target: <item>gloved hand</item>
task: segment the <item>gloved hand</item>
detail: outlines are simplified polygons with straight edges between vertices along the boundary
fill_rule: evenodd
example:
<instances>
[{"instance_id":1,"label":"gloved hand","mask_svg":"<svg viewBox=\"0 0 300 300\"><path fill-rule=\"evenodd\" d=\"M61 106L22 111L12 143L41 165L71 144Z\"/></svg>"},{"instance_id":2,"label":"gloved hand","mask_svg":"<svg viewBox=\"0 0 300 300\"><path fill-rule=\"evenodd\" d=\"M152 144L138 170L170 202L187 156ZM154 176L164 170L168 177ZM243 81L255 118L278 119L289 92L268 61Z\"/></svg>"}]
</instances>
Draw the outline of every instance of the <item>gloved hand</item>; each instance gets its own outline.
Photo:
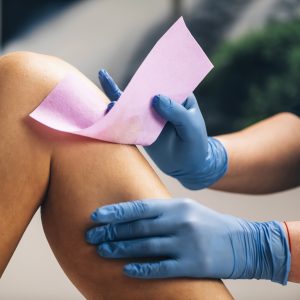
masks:
<instances>
[{"instance_id":1,"label":"gloved hand","mask_svg":"<svg viewBox=\"0 0 300 300\"><path fill-rule=\"evenodd\" d=\"M269 222L253 222L216 212L192 200L185 199L163 200L148 200L128 202L105 206L92 213L91 218L94 222L104 224L87 231L86 238L89 243L98 245L97 250L102 257L109 258L129 258L150 257L159 259L155 261L140 263L130 263L124 266L124 273L131 277L148 279L153 278L182 277L246 279L267 279L286 285L290 267L290 252L286 236L281 224L275 221Z\"/></svg>"},{"instance_id":2,"label":"gloved hand","mask_svg":"<svg viewBox=\"0 0 300 300\"><path fill-rule=\"evenodd\" d=\"M152 159L163 172L177 179L186 187L190 189L201 189L210 186L222 177L225 173L227 169L227 153L221 142L216 139L207 136L206 127L196 99L194 94L187 98L183 105L179 104L164 96L160 95L153 98L152 106L159 115L168 121L158 138L152 145L144 148ZM108 98L112 101L108 107L109 111L122 93L113 80L105 70L101 70L99 73L100 82Z\"/></svg>"}]
</instances>

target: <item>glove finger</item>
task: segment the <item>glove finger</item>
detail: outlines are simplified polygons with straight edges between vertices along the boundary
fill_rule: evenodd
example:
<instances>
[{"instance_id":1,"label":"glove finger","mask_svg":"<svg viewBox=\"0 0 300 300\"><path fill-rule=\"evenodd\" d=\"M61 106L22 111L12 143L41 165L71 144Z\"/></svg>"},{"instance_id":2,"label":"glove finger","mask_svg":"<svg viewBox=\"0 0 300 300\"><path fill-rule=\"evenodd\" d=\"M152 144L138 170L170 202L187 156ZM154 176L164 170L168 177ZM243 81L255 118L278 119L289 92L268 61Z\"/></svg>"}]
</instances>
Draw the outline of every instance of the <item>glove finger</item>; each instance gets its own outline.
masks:
<instances>
[{"instance_id":1,"label":"glove finger","mask_svg":"<svg viewBox=\"0 0 300 300\"><path fill-rule=\"evenodd\" d=\"M122 93L122 92L112 78L105 69L101 69L98 74L99 80L102 87L105 93L110 100L111 101L117 101L120 97Z\"/></svg>"},{"instance_id":2,"label":"glove finger","mask_svg":"<svg viewBox=\"0 0 300 300\"><path fill-rule=\"evenodd\" d=\"M162 224L163 222L158 218L154 219L147 219L125 223L113 224L109 224L97 227L91 229L86 232L86 238L87 242L96 245L108 241L114 241L127 240L155 236L160 236L169 234L173 232L174 224Z\"/></svg>"},{"instance_id":3,"label":"glove finger","mask_svg":"<svg viewBox=\"0 0 300 300\"><path fill-rule=\"evenodd\" d=\"M199 108L197 100L194 94L193 94L187 98L182 105L188 110L194 108Z\"/></svg>"},{"instance_id":4,"label":"glove finger","mask_svg":"<svg viewBox=\"0 0 300 300\"><path fill-rule=\"evenodd\" d=\"M164 261L149 263L133 263L126 265L125 266L123 270L124 270L125 275L135 278L147 279L162 278L179 277L178 270L178 261L176 260L164 260Z\"/></svg>"},{"instance_id":5,"label":"glove finger","mask_svg":"<svg viewBox=\"0 0 300 300\"><path fill-rule=\"evenodd\" d=\"M108 113L114 106L116 102L117 101L111 101L107 106L106 113Z\"/></svg>"},{"instance_id":6,"label":"glove finger","mask_svg":"<svg viewBox=\"0 0 300 300\"><path fill-rule=\"evenodd\" d=\"M186 141L193 141L195 137L195 132L201 133L202 136L207 136L205 121L204 120L196 98L193 93L192 95L187 98L183 104L183 106L187 109L189 116L188 120L189 119L190 121L186 127L185 125L185 130L183 134Z\"/></svg>"},{"instance_id":7,"label":"glove finger","mask_svg":"<svg viewBox=\"0 0 300 300\"><path fill-rule=\"evenodd\" d=\"M124 223L146 218L153 218L158 216L162 214L163 210L170 204L164 200L155 200L147 199L145 200L140 200L125 202L120 203L111 205L104 206L97 209L91 214L92 221L100 223Z\"/></svg>"},{"instance_id":8,"label":"glove finger","mask_svg":"<svg viewBox=\"0 0 300 300\"><path fill-rule=\"evenodd\" d=\"M154 98L153 103L153 105L156 110L161 116L172 124L175 128L178 135L185 141L186 137L190 135L190 126L189 113L187 109L182 105L177 103L169 98L164 96L159 96L158 98Z\"/></svg>"},{"instance_id":9,"label":"glove finger","mask_svg":"<svg viewBox=\"0 0 300 300\"><path fill-rule=\"evenodd\" d=\"M186 117L187 110L180 104L163 95L158 95L153 98L152 104L154 108L159 114L163 118L171 123L175 126L182 125Z\"/></svg>"},{"instance_id":10,"label":"glove finger","mask_svg":"<svg viewBox=\"0 0 300 300\"><path fill-rule=\"evenodd\" d=\"M171 242L169 237L152 237L154 238L139 239L126 241L110 242L103 243L98 246L97 249L98 254L104 257L109 258L124 258L159 257L163 257L170 256L171 252L174 247Z\"/></svg>"}]
</instances>

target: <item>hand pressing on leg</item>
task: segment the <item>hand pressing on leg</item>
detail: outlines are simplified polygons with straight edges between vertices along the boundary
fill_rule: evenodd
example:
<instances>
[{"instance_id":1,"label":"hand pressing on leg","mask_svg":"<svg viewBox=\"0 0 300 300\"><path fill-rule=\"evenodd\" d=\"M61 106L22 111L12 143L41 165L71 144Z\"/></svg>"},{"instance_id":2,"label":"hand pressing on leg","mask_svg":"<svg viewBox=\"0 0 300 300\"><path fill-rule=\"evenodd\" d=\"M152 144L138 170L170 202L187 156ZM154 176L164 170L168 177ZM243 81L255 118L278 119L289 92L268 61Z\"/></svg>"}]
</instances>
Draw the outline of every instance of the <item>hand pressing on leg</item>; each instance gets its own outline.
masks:
<instances>
[{"instance_id":1,"label":"hand pressing on leg","mask_svg":"<svg viewBox=\"0 0 300 300\"><path fill-rule=\"evenodd\" d=\"M183 277L212 278L251 279L267 279L286 285L290 268L290 252L286 236L281 224L275 221L269 222L253 222L216 212L192 200L186 199L174 199L173 201L167 200L147 200L128 202L101 207L91 214L91 219L100 225L87 231L86 238L89 243L96 245L99 255L106 258L158 258L156 262L130 263L124 266L125 274L132 277L149 279L154 278Z\"/></svg>"}]
</instances>

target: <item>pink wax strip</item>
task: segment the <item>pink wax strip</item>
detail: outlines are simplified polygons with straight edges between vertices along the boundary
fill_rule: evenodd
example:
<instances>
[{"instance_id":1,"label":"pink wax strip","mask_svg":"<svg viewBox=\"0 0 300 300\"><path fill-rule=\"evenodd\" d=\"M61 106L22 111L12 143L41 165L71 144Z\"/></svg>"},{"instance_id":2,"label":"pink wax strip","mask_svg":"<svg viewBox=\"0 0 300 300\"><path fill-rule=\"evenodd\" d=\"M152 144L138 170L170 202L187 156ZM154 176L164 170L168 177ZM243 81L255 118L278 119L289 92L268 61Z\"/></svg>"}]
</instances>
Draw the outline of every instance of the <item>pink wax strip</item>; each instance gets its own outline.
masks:
<instances>
[{"instance_id":1,"label":"pink wax strip","mask_svg":"<svg viewBox=\"0 0 300 300\"><path fill-rule=\"evenodd\" d=\"M67 75L50 93L30 115L34 119L47 126L60 131L67 132L109 142L127 144L150 145L157 139L166 122L155 113L151 107L152 98L158 94L166 95L179 103L183 102L193 91L209 72L214 67L201 48L190 33L181 17L159 40L145 59L127 86L120 98L109 113L105 114L106 106L97 92L75 75Z\"/></svg>"}]
</instances>

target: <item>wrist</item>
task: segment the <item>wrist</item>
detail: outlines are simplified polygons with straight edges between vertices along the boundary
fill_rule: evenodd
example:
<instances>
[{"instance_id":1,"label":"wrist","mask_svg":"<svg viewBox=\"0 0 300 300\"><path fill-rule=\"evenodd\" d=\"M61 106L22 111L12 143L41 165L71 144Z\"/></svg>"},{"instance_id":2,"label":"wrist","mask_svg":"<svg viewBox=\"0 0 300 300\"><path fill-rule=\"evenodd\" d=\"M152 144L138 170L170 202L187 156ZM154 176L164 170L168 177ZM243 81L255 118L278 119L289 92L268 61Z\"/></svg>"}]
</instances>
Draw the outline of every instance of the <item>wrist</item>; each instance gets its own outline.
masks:
<instances>
[{"instance_id":1,"label":"wrist","mask_svg":"<svg viewBox=\"0 0 300 300\"><path fill-rule=\"evenodd\" d=\"M204 161L201 162L199 166L196 166L194 171L190 172L185 176L179 177L177 178L183 185L189 189L193 190L197 190L201 189L206 188L213 184L223 177L227 171L228 165L228 158L226 150L222 143L218 140L212 137L208 137L208 146L207 155Z\"/></svg>"},{"instance_id":2,"label":"wrist","mask_svg":"<svg viewBox=\"0 0 300 300\"><path fill-rule=\"evenodd\" d=\"M273 221L271 222L266 222L268 229L265 233L265 238L268 242L268 246L266 249L270 254L269 260L272 267L271 275L270 279L274 282L280 283L286 285L287 283L291 265L291 255L289 246L289 242L286 234L284 226L283 227L281 222Z\"/></svg>"},{"instance_id":3,"label":"wrist","mask_svg":"<svg viewBox=\"0 0 300 300\"><path fill-rule=\"evenodd\" d=\"M281 223L285 231L287 239L289 238L290 240L291 266L288 279L288 280L292 282L296 282L299 283L300 281L300 246L299 248L300 242L300 222L298 221L288 221L290 222L285 222L287 226L285 227L285 223Z\"/></svg>"},{"instance_id":4,"label":"wrist","mask_svg":"<svg viewBox=\"0 0 300 300\"><path fill-rule=\"evenodd\" d=\"M242 222L243 234L244 237L240 251L245 254L243 260L243 264L238 263L239 267L232 273L232 278L239 278L250 279L254 278L259 279L267 279L285 285L287 284L288 277L290 269L290 265L291 259L287 236L281 223L274 221L269 222ZM241 259L241 256L237 256L236 260Z\"/></svg>"}]
</instances>

